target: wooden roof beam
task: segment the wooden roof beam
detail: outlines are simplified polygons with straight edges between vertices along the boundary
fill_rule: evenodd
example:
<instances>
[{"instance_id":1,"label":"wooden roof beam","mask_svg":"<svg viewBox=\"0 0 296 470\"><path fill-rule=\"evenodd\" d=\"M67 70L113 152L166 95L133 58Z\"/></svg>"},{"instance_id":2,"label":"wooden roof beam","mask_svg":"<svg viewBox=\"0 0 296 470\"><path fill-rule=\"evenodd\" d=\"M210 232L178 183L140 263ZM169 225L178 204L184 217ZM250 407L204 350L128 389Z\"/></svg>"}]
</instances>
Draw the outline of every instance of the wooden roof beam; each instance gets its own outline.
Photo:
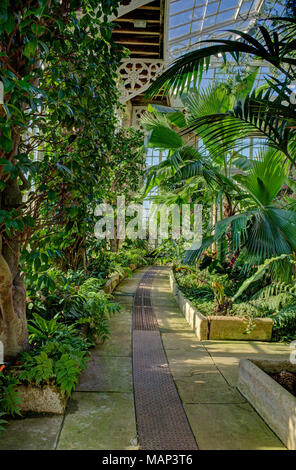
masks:
<instances>
[{"instance_id":1,"label":"wooden roof beam","mask_svg":"<svg viewBox=\"0 0 296 470\"><path fill-rule=\"evenodd\" d=\"M145 10L156 11L160 11L160 7L158 6L152 6L147 5L139 7L139 10Z\"/></svg>"},{"instance_id":2,"label":"wooden roof beam","mask_svg":"<svg viewBox=\"0 0 296 470\"><path fill-rule=\"evenodd\" d=\"M114 22L122 23L120 22L129 23L133 23L135 19L141 19L147 23L159 24L160 23L160 19L147 19L144 17L140 18L119 18L114 20Z\"/></svg>"},{"instance_id":3,"label":"wooden roof beam","mask_svg":"<svg viewBox=\"0 0 296 470\"><path fill-rule=\"evenodd\" d=\"M139 29L129 30L118 29L114 29L113 31L113 34L134 34L149 35L159 36L161 32L157 31L150 31L143 28Z\"/></svg>"},{"instance_id":4,"label":"wooden roof beam","mask_svg":"<svg viewBox=\"0 0 296 470\"><path fill-rule=\"evenodd\" d=\"M148 42L140 41L122 40L118 40L114 42L118 44L129 45L140 45L157 46L158 48L159 44L159 40L158 42Z\"/></svg>"},{"instance_id":5,"label":"wooden roof beam","mask_svg":"<svg viewBox=\"0 0 296 470\"><path fill-rule=\"evenodd\" d=\"M142 50L140 51L134 51L130 49L129 48L131 56L132 55L138 55L139 57L140 58L144 56L151 56L151 55L159 57L159 52L147 51Z\"/></svg>"}]
</instances>

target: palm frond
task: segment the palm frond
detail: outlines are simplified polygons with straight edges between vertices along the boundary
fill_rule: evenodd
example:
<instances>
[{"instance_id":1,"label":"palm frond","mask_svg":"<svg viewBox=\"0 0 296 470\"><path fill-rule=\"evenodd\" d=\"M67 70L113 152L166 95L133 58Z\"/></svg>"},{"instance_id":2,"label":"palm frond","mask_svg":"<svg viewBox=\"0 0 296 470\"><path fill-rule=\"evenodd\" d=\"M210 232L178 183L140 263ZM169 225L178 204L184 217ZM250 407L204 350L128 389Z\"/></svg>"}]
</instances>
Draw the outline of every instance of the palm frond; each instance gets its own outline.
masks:
<instances>
[{"instance_id":1,"label":"palm frond","mask_svg":"<svg viewBox=\"0 0 296 470\"><path fill-rule=\"evenodd\" d=\"M260 26L258 39L247 33L235 30L229 30L229 33L240 36L240 40L222 39L208 39L204 41L200 41L196 44L205 44L214 43L214 45L207 46L188 53L178 59L159 77L155 80L146 93L146 97L151 97L162 92L165 95L172 91L180 95L184 90L189 91L190 87L196 87L204 71L208 70L210 62L210 58L219 54L223 56L225 61L227 60L226 54L230 54L237 64L240 58L240 54L244 53L263 60L275 67L282 73L292 78L295 76L290 70L286 70L285 65L296 66L296 60L293 56L296 46L296 40L291 38L291 36L284 36L281 40L275 31L269 32L264 26ZM292 23L289 19L285 18L281 18L281 22Z\"/></svg>"},{"instance_id":2,"label":"palm frond","mask_svg":"<svg viewBox=\"0 0 296 470\"><path fill-rule=\"evenodd\" d=\"M214 154L228 151L233 148L239 151L239 148L245 146L245 138L252 136L256 136L267 141L270 146L284 153L291 162L295 164L295 158L293 154L296 147L296 130L290 127L289 121L280 119L278 115L273 113L274 102L269 100L271 90L267 90L264 95L261 91L258 98L256 91L248 95L244 101L238 103L232 111L200 117L194 121L187 127L186 132L195 132L202 138L205 145L209 143Z\"/></svg>"}]
</instances>

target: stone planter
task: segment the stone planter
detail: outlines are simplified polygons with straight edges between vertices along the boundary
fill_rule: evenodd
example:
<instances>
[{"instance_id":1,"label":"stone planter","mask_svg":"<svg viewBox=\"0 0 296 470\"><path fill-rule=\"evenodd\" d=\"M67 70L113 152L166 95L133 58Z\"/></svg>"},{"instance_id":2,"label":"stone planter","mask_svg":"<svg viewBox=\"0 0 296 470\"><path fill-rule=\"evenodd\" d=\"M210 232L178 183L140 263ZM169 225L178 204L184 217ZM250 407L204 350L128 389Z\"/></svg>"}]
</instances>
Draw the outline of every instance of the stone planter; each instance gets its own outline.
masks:
<instances>
[{"instance_id":1,"label":"stone planter","mask_svg":"<svg viewBox=\"0 0 296 470\"><path fill-rule=\"evenodd\" d=\"M206 317L197 310L188 299L186 299L178 287L172 269L170 272L170 280L171 290L181 311L192 328L195 332L198 340L244 340L249 341L253 340L262 341L271 341L273 324L272 318L261 318L255 319L249 331L247 331L248 327L248 323L245 319L232 316L210 316Z\"/></svg>"},{"instance_id":2,"label":"stone planter","mask_svg":"<svg viewBox=\"0 0 296 470\"><path fill-rule=\"evenodd\" d=\"M20 385L17 389L20 395L21 399L20 410L24 412L49 413L60 414L64 414L66 407L67 402L67 398L54 386L49 385L41 387L40 388L36 386L32 385Z\"/></svg>"},{"instance_id":3,"label":"stone planter","mask_svg":"<svg viewBox=\"0 0 296 470\"><path fill-rule=\"evenodd\" d=\"M127 275L128 274L121 275L118 273L114 273L107 281L103 289L105 293L110 294L114 291L121 281L125 279ZM139 266L132 264L128 267L132 270L130 271L135 271Z\"/></svg>"},{"instance_id":4,"label":"stone planter","mask_svg":"<svg viewBox=\"0 0 296 470\"><path fill-rule=\"evenodd\" d=\"M207 317L209 324L209 340L236 340L271 341L273 324L272 318L259 318L255 319L249 331L247 331L248 325L248 321L243 319L232 316L209 316Z\"/></svg>"},{"instance_id":5,"label":"stone planter","mask_svg":"<svg viewBox=\"0 0 296 470\"><path fill-rule=\"evenodd\" d=\"M117 272L110 277L106 283L104 287L104 292L107 293L112 293L120 282L121 281L120 276Z\"/></svg>"},{"instance_id":6,"label":"stone planter","mask_svg":"<svg viewBox=\"0 0 296 470\"><path fill-rule=\"evenodd\" d=\"M289 361L255 360L241 359L239 366L239 372L238 389L252 405L274 432L290 450L296 450L296 397L294 396L266 373L276 373L285 370L292 372L296 372L296 365Z\"/></svg>"},{"instance_id":7,"label":"stone planter","mask_svg":"<svg viewBox=\"0 0 296 470\"><path fill-rule=\"evenodd\" d=\"M179 289L172 270L170 272L170 283L172 292L181 311L185 317L187 321L195 332L198 340L207 340L209 333L209 327L207 318L195 309L189 300L184 297L182 293Z\"/></svg>"}]
</instances>

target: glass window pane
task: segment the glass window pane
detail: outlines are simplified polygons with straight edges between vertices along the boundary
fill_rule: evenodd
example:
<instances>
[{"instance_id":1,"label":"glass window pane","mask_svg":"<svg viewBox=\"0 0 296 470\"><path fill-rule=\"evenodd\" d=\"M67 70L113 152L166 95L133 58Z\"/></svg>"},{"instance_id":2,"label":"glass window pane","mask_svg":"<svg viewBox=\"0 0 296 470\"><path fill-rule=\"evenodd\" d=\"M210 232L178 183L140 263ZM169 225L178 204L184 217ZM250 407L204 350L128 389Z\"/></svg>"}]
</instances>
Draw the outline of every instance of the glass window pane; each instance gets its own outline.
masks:
<instances>
[{"instance_id":1,"label":"glass window pane","mask_svg":"<svg viewBox=\"0 0 296 470\"><path fill-rule=\"evenodd\" d=\"M202 19L204 15L205 7L199 7L194 9L193 18L196 19Z\"/></svg>"},{"instance_id":2,"label":"glass window pane","mask_svg":"<svg viewBox=\"0 0 296 470\"><path fill-rule=\"evenodd\" d=\"M221 22L227 21L233 18L235 13L235 10L230 10L218 14L217 17L217 23L223 23Z\"/></svg>"},{"instance_id":3,"label":"glass window pane","mask_svg":"<svg viewBox=\"0 0 296 470\"><path fill-rule=\"evenodd\" d=\"M247 13L253 6L254 0L251 0L247 1L243 2L243 3L240 9L240 13Z\"/></svg>"},{"instance_id":4,"label":"glass window pane","mask_svg":"<svg viewBox=\"0 0 296 470\"><path fill-rule=\"evenodd\" d=\"M215 3L209 4L207 7L206 16L208 16L217 12L218 8L218 4L216 1Z\"/></svg>"},{"instance_id":5,"label":"glass window pane","mask_svg":"<svg viewBox=\"0 0 296 470\"><path fill-rule=\"evenodd\" d=\"M200 31L202 26L202 21L195 21L192 23L192 27L191 31L193 32Z\"/></svg>"},{"instance_id":6,"label":"glass window pane","mask_svg":"<svg viewBox=\"0 0 296 470\"><path fill-rule=\"evenodd\" d=\"M237 7L238 3L238 0L221 0L220 7L220 11L234 7Z\"/></svg>"},{"instance_id":7,"label":"glass window pane","mask_svg":"<svg viewBox=\"0 0 296 470\"><path fill-rule=\"evenodd\" d=\"M178 27L174 29L169 30L169 39L174 39L174 38L182 36L188 34L190 30L190 23L187 24L180 27Z\"/></svg>"},{"instance_id":8,"label":"glass window pane","mask_svg":"<svg viewBox=\"0 0 296 470\"><path fill-rule=\"evenodd\" d=\"M203 28L206 28L213 25L214 23L215 25L215 16L210 16L212 17L206 17L204 23Z\"/></svg>"},{"instance_id":9,"label":"glass window pane","mask_svg":"<svg viewBox=\"0 0 296 470\"><path fill-rule=\"evenodd\" d=\"M194 7L195 0L179 0L179 1L172 3L171 1L170 6L170 14L171 14L183 11Z\"/></svg>"},{"instance_id":10,"label":"glass window pane","mask_svg":"<svg viewBox=\"0 0 296 470\"><path fill-rule=\"evenodd\" d=\"M192 17L192 10L190 10L188 11L171 17L169 23L170 27L178 26L191 21Z\"/></svg>"}]
</instances>

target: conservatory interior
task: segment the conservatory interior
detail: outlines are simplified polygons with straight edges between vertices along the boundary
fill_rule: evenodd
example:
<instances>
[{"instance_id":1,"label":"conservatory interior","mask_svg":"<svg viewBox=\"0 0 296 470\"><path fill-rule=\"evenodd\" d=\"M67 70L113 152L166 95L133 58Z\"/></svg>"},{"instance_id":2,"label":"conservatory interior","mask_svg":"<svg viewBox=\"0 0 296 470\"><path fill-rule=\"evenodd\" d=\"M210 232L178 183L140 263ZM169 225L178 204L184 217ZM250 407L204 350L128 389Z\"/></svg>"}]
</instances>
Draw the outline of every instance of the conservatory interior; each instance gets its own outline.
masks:
<instances>
[{"instance_id":1,"label":"conservatory interior","mask_svg":"<svg viewBox=\"0 0 296 470\"><path fill-rule=\"evenodd\" d=\"M263 450L296 450L296 2L292 0L1 0L0 11L0 450L119 450L124 451Z\"/></svg>"}]
</instances>

